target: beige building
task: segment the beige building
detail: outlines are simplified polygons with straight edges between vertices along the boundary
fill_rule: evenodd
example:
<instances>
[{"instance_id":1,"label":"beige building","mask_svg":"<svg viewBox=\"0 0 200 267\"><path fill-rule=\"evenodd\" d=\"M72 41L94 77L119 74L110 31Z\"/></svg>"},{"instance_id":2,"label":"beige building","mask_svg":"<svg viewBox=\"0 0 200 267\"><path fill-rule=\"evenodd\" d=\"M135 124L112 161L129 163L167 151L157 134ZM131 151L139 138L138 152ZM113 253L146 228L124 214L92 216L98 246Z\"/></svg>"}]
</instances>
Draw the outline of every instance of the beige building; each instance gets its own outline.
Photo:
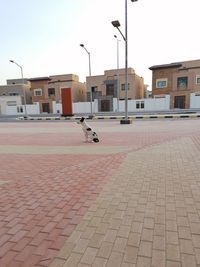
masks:
<instances>
[{"instance_id":1,"label":"beige building","mask_svg":"<svg viewBox=\"0 0 200 267\"><path fill-rule=\"evenodd\" d=\"M15 96L19 96L21 99L21 103L19 104L25 104L26 101L26 104L30 104L32 103L30 87L30 82L26 79L8 79L6 85L1 85L0 88L0 97L2 96L6 97ZM24 96L26 100L25 102L24 100Z\"/></svg>"},{"instance_id":2,"label":"beige building","mask_svg":"<svg viewBox=\"0 0 200 267\"><path fill-rule=\"evenodd\" d=\"M77 75L71 74L66 74L62 75L54 75L47 77L41 77L28 79L31 83L32 101L35 102L39 102L40 104L40 111L43 112L51 113L53 112L53 108L52 101L56 101L57 103L61 103L61 89L64 88L71 88L72 92L72 101L75 102L81 102L86 101L86 84L84 83L79 82L79 78Z\"/></svg>"},{"instance_id":3,"label":"beige building","mask_svg":"<svg viewBox=\"0 0 200 267\"><path fill-rule=\"evenodd\" d=\"M178 108L183 109L188 109L190 106L190 93L197 92L195 93L200 94L200 60L193 60L191 61L187 61L179 62L168 64L160 65L156 65L149 68L152 72L152 92L153 96L156 96L166 94L170 95L170 109Z\"/></svg>"},{"instance_id":4,"label":"beige building","mask_svg":"<svg viewBox=\"0 0 200 267\"><path fill-rule=\"evenodd\" d=\"M104 71L104 75L93 76L89 76L86 78L87 86L87 100L90 101L90 87L92 94L92 99L98 99L98 103L99 111L113 111L113 98L117 98L120 100L125 100L125 69L114 69L112 70L108 70ZM132 68L128 68L128 99L139 99L144 98L144 81L142 77L138 76Z\"/></svg>"}]
</instances>

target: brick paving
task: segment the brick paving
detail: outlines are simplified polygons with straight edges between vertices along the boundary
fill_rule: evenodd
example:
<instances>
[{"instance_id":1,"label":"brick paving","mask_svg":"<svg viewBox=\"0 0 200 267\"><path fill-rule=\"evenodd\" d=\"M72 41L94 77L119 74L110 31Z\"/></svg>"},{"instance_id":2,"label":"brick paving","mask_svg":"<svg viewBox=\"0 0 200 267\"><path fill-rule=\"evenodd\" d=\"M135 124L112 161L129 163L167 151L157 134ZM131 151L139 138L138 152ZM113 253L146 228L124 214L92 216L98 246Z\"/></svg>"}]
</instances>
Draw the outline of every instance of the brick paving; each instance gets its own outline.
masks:
<instances>
[{"instance_id":1,"label":"brick paving","mask_svg":"<svg viewBox=\"0 0 200 267\"><path fill-rule=\"evenodd\" d=\"M195 120L134 121L132 125L120 125L118 121L91 122L99 134L101 142L97 144L89 144L83 143L83 135L79 126L73 122L34 122L0 123L0 130L0 267L32 266L69 267L138 266L156 266L160 267L181 266L200 266L200 120Z\"/></svg>"}]
</instances>

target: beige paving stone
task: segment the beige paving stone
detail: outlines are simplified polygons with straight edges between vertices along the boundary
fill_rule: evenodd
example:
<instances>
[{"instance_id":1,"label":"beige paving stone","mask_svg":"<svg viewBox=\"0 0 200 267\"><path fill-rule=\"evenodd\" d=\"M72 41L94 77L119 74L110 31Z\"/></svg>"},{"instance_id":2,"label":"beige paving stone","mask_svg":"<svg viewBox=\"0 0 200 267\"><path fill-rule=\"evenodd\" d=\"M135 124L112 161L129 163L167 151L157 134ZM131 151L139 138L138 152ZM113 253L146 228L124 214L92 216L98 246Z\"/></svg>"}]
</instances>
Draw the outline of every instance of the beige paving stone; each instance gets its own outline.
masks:
<instances>
[{"instance_id":1,"label":"beige paving stone","mask_svg":"<svg viewBox=\"0 0 200 267\"><path fill-rule=\"evenodd\" d=\"M117 236L120 237L124 238L128 238L128 237L130 233L131 227L129 226L121 225L118 231Z\"/></svg>"},{"instance_id":2,"label":"beige paving stone","mask_svg":"<svg viewBox=\"0 0 200 267\"><path fill-rule=\"evenodd\" d=\"M134 221L138 222L142 222L143 224L144 220L144 212L138 212L140 211L136 212L135 211L134 217Z\"/></svg>"},{"instance_id":3,"label":"beige paving stone","mask_svg":"<svg viewBox=\"0 0 200 267\"><path fill-rule=\"evenodd\" d=\"M113 245L113 243L106 242L102 242L102 243L97 255L98 255L98 257L104 258L108 259L112 251Z\"/></svg>"},{"instance_id":4,"label":"beige paving stone","mask_svg":"<svg viewBox=\"0 0 200 267\"><path fill-rule=\"evenodd\" d=\"M125 238L117 237L114 244L113 249L113 251L120 252L124 252L127 245L127 240L128 242L127 238Z\"/></svg>"},{"instance_id":5,"label":"beige paving stone","mask_svg":"<svg viewBox=\"0 0 200 267\"><path fill-rule=\"evenodd\" d=\"M192 238L193 246L197 248L200 248L200 235L192 234Z\"/></svg>"},{"instance_id":6,"label":"beige paving stone","mask_svg":"<svg viewBox=\"0 0 200 267\"><path fill-rule=\"evenodd\" d=\"M95 232L98 234L104 234L105 236L105 234L109 228L109 223L107 223L101 222L96 228Z\"/></svg>"},{"instance_id":7,"label":"beige paving stone","mask_svg":"<svg viewBox=\"0 0 200 267\"><path fill-rule=\"evenodd\" d=\"M136 267L136 264L127 263L123 262L121 265L121 267Z\"/></svg>"},{"instance_id":8,"label":"beige paving stone","mask_svg":"<svg viewBox=\"0 0 200 267\"><path fill-rule=\"evenodd\" d=\"M178 227L178 232L179 238L186 239L192 239L192 237L190 227Z\"/></svg>"},{"instance_id":9,"label":"beige paving stone","mask_svg":"<svg viewBox=\"0 0 200 267\"><path fill-rule=\"evenodd\" d=\"M190 223L191 233L194 234L200 235L200 223Z\"/></svg>"},{"instance_id":10,"label":"beige paving stone","mask_svg":"<svg viewBox=\"0 0 200 267\"><path fill-rule=\"evenodd\" d=\"M84 231L82 232L81 237L81 238L86 239L90 239L94 234L96 230L96 227L86 226Z\"/></svg>"},{"instance_id":11,"label":"beige paving stone","mask_svg":"<svg viewBox=\"0 0 200 267\"><path fill-rule=\"evenodd\" d=\"M95 248L100 248L102 241L103 243L104 235L102 234L94 233L92 237L90 238L89 242L89 246Z\"/></svg>"},{"instance_id":12,"label":"beige paving stone","mask_svg":"<svg viewBox=\"0 0 200 267\"><path fill-rule=\"evenodd\" d=\"M197 266L195 257L194 255L182 254L181 255L181 259L182 267L189 267L187 266L191 267L195 267Z\"/></svg>"},{"instance_id":13,"label":"beige paving stone","mask_svg":"<svg viewBox=\"0 0 200 267\"><path fill-rule=\"evenodd\" d=\"M133 225L132 224L134 215L129 215L125 215L122 220L122 225L129 226ZM126 214L126 212L124 213Z\"/></svg>"},{"instance_id":14,"label":"beige paving stone","mask_svg":"<svg viewBox=\"0 0 200 267\"><path fill-rule=\"evenodd\" d=\"M169 261L167 261L166 266L167 267L182 267L181 262Z\"/></svg>"},{"instance_id":15,"label":"beige paving stone","mask_svg":"<svg viewBox=\"0 0 200 267\"><path fill-rule=\"evenodd\" d=\"M77 230L73 232L67 240L67 243L71 243L69 242L73 243L74 242L75 243L80 239L82 234L84 234L80 231Z\"/></svg>"},{"instance_id":16,"label":"beige paving stone","mask_svg":"<svg viewBox=\"0 0 200 267\"><path fill-rule=\"evenodd\" d=\"M93 227L97 227L101 222L101 217L95 217L94 214L89 223L89 226Z\"/></svg>"},{"instance_id":17,"label":"beige paving stone","mask_svg":"<svg viewBox=\"0 0 200 267\"><path fill-rule=\"evenodd\" d=\"M151 267L151 258L143 257L139 256L137 260L137 262L136 266L139 267Z\"/></svg>"},{"instance_id":18,"label":"beige paving stone","mask_svg":"<svg viewBox=\"0 0 200 267\"><path fill-rule=\"evenodd\" d=\"M158 250L165 250L166 246L165 245L166 239L165 241L165 236L158 236L154 235L153 240L153 249Z\"/></svg>"},{"instance_id":19,"label":"beige paving stone","mask_svg":"<svg viewBox=\"0 0 200 267\"><path fill-rule=\"evenodd\" d=\"M189 222L188 217L181 216L177 216L177 224L178 226L189 227Z\"/></svg>"},{"instance_id":20,"label":"beige paving stone","mask_svg":"<svg viewBox=\"0 0 200 267\"><path fill-rule=\"evenodd\" d=\"M167 231L166 232L166 240L167 244L178 244L179 243L178 240L178 233L177 232Z\"/></svg>"},{"instance_id":21,"label":"beige paving stone","mask_svg":"<svg viewBox=\"0 0 200 267\"><path fill-rule=\"evenodd\" d=\"M135 264L137 260L138 250L138 248L137 247L127 246L126 247L124 257L124 262L133 263Z\"/></svg>"},{"instance_id":22,"label":"beige paving stone","mask_svg":"<svg viewBox=\"0 0 200 267\"><path fill-rule=\"evenodd\" d=\"M194 248L195 255L197 264L200 265L200 248Z\"/></svg>"},{"instance_id":23,"label":"beige paving stone","mask_svg":"<svg viewBox=\"0 0 200 267\"><path fill-rule=\"evenodd\" d=\"M107 263L106 267L121 267L121 264L123 260L123 253L113 252L112 252Z\"/></svg>"},{"instance_id":24,"label":"beige paving stone","mask_svg":"<svg viewBox=\"0 0 200 267\"><path fill-rule=\"evenodd\" d=\"M165 257L165 251L157 250L153 250L152 257L152 267L165 267L166 258Z\"/></svg>"},{"instance_id":25,"label":"beige paving stone","mask_svg":"<svg viewBox=\"0 0 200 267\"><path fill-rule=\"evenodd\" d=\"M129 235L127 243L130 247L131 246L139 247L140 242L141 238L141 234L139 233L137 233L131 232Z\"/></svg>"},{"instance_id":26,"label":"beige paving stone","mask_svg":"<svg viewBox=\"0 0 200 267\"><path fill-rule=\"evenodd\" d=\"M183 253L190 254L194 254L193 245L191 240L181 239L179 240L180 244L180 252Z\"/></svg>"},{"instance_id":27,"label":"beige paving stone","mask_svg":"<svg viewBox=\"0 0 200 267\"><path fill-rule=\"evenodd\" d=\"M107 261L107 260L102 258L96 257L92 265L92 267L106 267Z\"/></svg>"},{"instance_id":28,"label":"beige paving stone","mask_svg":"<svg viewBox=\"0 0 200 267\"><path fill-rule=\"evenodd\" d=\"M109 225L109 228L114 230L118 230L120 227L122 220L120 219L111 218Z\"/></svg>"},{"instance_id":29,"label":"beige paving stone","mask_svg":"<svg viewBox=\"0 0 200 267\"><path fill-rule=\"evenodd\" d=\"M75 253L71 253L71 254L63 266L64 267L70 267L74 266L74 267L78 266L79 263L82 256L82 254Z\"/></svg>"},{"instance_id":30,"label":"beige paving stone","mask_svg":"<svg viewBox=\"0 0 200 267\"><path fill-rule=\"evenodd\" d=\"M134 232L138 233L142 233L143 225L143 223L142 222L134 221L133 222L131 227L131 231Z\"/></svg>"},{"instance_id":31,"label":"beige paving stone","mask_svg":"<svg viewBox=\"0 0 200 267\"><path fill-rule=\"evenodd\" d=\"M153 241L153 229L148 229L144 228L142 232L141 240L146 241L151 241L149 242Z\"/></svg>"},{"instance_id":32,"label":"beige paving stone","mask_svg":"<svg viewBox=\"0 0 200 267\"><path fill-rule=\"evenodd\" d=\"M93 248L89 247L88 247L85 252L81 258L80 263L84 263L89 265L93 264L93 263L98 252L98 249Z\"/></svg>"},{"instance_id":33,"label":"beige paving stone","mask_svg":"<svg viewBox=\"0 0 200 267\"><path fill-rule=\"evenodd\" d=\"M91 265L80 263L76 266L79 267L91 267Z\"/></svg>"},{"instance_id":34,"label":"beige paving stone","mask_svg":"<svg viewBox=\"0 0 200 267\"><path fill-rule=\"evenodd\" d=\"M77 225L76 230L79 231L84 232L87 227L89 223L89 221L85 220L83 220Z\"/></svg>"},{"instance_id":35,"label":"beige paving stone","mask_svg":"<svg viewBox=\"0 0 200 267\"><path fill-rule=\"evenodd\" d=\"M178 230L177 226L177 222L174 220L166 220L166 230L168 231L172 231L177 232ZM182 226L186 226L184 225L179 225Z\"/></svg>"},{"instance_id":36,"label":"beige paving stone","mask_svg":"<svg viewBox=\"0 0 200 267\"><path fill-rule=\"evenodd\" d=\"M144 228L150 229L154 229L154 219L152 218L145 218L144 221Z\"/></svg>"},{"instance_id":37,"label":"beige paving stone","mask_svg":"<svg viewBox=\"0 0 200 267\"><path fill-rule=\"evenodd\" d=\"M178 245L168 244L167 243L167 248L165 249L167 249L166 253L168 261L169 260L176 261L180 261L180 250Z\"/></svg>"},{"instance_id":38,"label":"beige paving stone","mask_svg":"<svg viewBox=\"0 0 200 267\"><path fill-rule=\"evenodd\" d=\"M103 240L104 238L104 242L105 241L114 243L116 239L118 231L117 230L109 229L108 230L104 236Z\"/></svg>"},{"instance_id":39,"label":"beige paving stone","mask_svg":"<svg viewBox=\"0 0 200 267\"><path fill-rule=\"evenodd\" d=\"M138 255L147 257L151 257L152 255L152 242L145 241L141 241L140 244L139 248Z\"/></svg>"},{"instance_id":40,"label":"beige paving stone","mask_svg":"<svg viewBox=\"0 0 200 267\"><path fill-rule=\"evenodd\" d=\"M75 247L73 248L73 252L83 254L87 248L89 243L89 240L88 239L84 239L82 238L77 241L79 242L77 242Z\"/></svg>"},{"instance_id":41,"label":"beige paving stone","mask_svg":"<svg viewBox=\"0 0 200 267\"><path fill-rule=\"evenodd\" d=\"M165 234L165 225L163 224L155 224L154 231L154 235L157 236L164 236Z\"/></svg>"},{"instance_id":42,"label":"beige paving stone","mask_svg":"<svg viewBox=\"0 0 200 267\"><path fill-rule=\"evenodd\" d=\"M64 259L66 260L70 255L74 247L75 247L75 243L66 242L60 251L57 256L59 258Z\"/></svg>"}]
</instances>

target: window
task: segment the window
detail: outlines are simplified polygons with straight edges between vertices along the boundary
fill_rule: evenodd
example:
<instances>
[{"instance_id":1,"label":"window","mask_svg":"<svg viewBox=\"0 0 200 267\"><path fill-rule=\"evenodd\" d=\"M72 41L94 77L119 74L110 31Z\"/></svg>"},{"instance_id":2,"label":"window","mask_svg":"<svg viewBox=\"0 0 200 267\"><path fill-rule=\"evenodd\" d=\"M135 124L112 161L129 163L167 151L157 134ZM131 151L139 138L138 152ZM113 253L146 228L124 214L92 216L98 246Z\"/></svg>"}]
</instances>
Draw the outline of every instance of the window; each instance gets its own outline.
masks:
<instances>
[{"instance_id":1,"label":"window","mask_svg":"<svg viewBox=\"0 0 200 267\"><path fill-rule=\"evenodd\" d=\"M19 113L23 113L23 106L17 106L17 112Z\"/></svg>"},{"instance_id":2,"label":"window","mask_svg":"<svg viewBox=\"0 0 200 267\"><path fill-rule=\"evenodd\" d=\"M92 93L95 92L97 92L98 91L98 87L96 86L92 86L91 89Z\"/></svg>"},{"instance_id":3,"label":"window","mask_svg":"<svg viewBox=\"0 0 200 267\"><path fill-rule=\"evenodd\" d=\"M156 82L156 88L163 88L167 87L167 79L157 79Z\"/></svg>"},{"instance_id":4,"label":"window","mask_svg":"<svg viewBox=\"0 0 200 267\"><path fill-rule=\"evenodd\" d=\"M40 88L36 88L38 89L34 89L34 96L42 96L42 89Z\"/></svg>"},{"instance_id":5,"label":"window","mask_svg":"<svg viewBox=\"0 0 200 267\"><path fill-rule=\"evenodd\" d=\"M177 87L183 87L183 88L187 87L188 79L188 77L178 77L177 80Z\"/></svg>"},{"instance_id":6,"label":"window","mask_svg":"<svg viewBox=\"0 0 200 267\"><path fill-rule=\"evenodd\" d=\"M109 96L114 96L114 84L107 84L106 87L106 95Z\"/></svg>"},{"instance_id":7,"label":"window","mask_svg":"<svg viewBox=\"0 0 200 267\"><path fill-rule=\"evenodd\" d=\"M20 94L15 92L11 92L10 91L9 96L18 96Z\"/></svg>"},{"instance_id":8,"label":"window","mask_svg":"<svg viewBox=\"0 0 200 267\"><path fill-rule=\"evenodd\" d=\"M51 96L55 96L55 88L48 88L48 96L50 97Z\"/></svg>"},{"instance_id":9,"label":"window","mask_svg":"<svg viewBox=\"0 0 200 267\"><path fill-rule=\"evenodd\" d=\"M7 101L7 105L10 106L16 106L17 105L16 101Z\"/></svg>"},{"instance_id":10,"label":"window","mask_svg":"<svg viewBox=\"0 0 200 267\"><path fill-rule=\"evenodd\" d=\"M144 109L144 101L136 101L136 109Z\"/></svg>"},{"instance_id":11,"label":"window","mask_svg":"<svg viewBox=\"0 0 200 267\"><path fill-rule=\"evenodd\" d=\"M196 78L196 84L199 85L200 85L200 75L197 75Z\"/></svg>"},{"instance_id":12,"label":"window","mask_svg":"<svg viewBox=\"0 0 200 267\"><path fill-rule=\"evenodd\" d=\"M121 84L121 90L123 90L124 92L125 88L125 84ZM128 91L130 88L129 89L130 85L128 82Z\"/></svg>"}]
</instances>

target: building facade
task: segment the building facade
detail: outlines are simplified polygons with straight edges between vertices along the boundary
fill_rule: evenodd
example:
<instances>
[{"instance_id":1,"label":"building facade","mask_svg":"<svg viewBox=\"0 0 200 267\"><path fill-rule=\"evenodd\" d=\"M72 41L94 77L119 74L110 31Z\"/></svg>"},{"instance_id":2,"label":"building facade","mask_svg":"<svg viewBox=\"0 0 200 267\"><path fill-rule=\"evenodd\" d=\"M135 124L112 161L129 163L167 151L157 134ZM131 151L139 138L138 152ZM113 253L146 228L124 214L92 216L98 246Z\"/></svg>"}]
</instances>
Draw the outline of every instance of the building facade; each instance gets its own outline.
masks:
<instances>
[{"instance_id":1,"label":"building facade","mask_svg":"<svg viewBox=\"0 0 200 267\"><path fill-rule=\"evenodd\" d=\"M61 92L62 88L71 88L72 96L72 101L75 102L82 102L86 101L86 84L84 83L79 82L79 78L77 75L71 74L65 74L63 75L54 75L47 77L43 77L33 78L29 79L31 86L32 99L33 103L38 102L39 102L40 106L40 111L43 113L52 113L53 111L53 106L52 102L56 100L56 103L61 103Z\"/></svg>"},{"instance_id":2,"label":"building facade","mask_svg":"<svg viewBox=\"0 0 200 267\"><path fill-rule=\"evenodd\" d=\"M92 94L92 100L98 99L98 106L100 112L108 112L113 110L112 103L113 98L117 98L119 100L125 100L125 69L116 69L112 70L105 70L103 75L94 76L90 76L86 77L87 89L87 101L89 101ZM144 81L142 77L138 76L132 68L128 68L128 99L137 99L144 98Z\"/></svg>"},{"instance_id":3,"label":"building facade","mask_svg":"<svg viewBox=\"0 0 200 267\"><path fill-rule=\"evenodd\" d=\"M154 97L159 95L170 94L170 109L186 109L190 108L190 93L200 94L200 60L193 60L189 61L178 62L169 64L151 66L149 69L152 70L152 93Z\"/></svg>"},{"instance_id":4,"label":"building facade","mask_svg":"<svg viewBox=\"0 0 200 267\"><path fill-rule=\"evenodd\" d=\"M26 79L8 79L6 85L1 85L0 88L0 96L8 96L6 97L13 96L20 96L21 98L21 104L30 104L32 103L30 87L30 82Z\"/></svg>"}]
</instances>

